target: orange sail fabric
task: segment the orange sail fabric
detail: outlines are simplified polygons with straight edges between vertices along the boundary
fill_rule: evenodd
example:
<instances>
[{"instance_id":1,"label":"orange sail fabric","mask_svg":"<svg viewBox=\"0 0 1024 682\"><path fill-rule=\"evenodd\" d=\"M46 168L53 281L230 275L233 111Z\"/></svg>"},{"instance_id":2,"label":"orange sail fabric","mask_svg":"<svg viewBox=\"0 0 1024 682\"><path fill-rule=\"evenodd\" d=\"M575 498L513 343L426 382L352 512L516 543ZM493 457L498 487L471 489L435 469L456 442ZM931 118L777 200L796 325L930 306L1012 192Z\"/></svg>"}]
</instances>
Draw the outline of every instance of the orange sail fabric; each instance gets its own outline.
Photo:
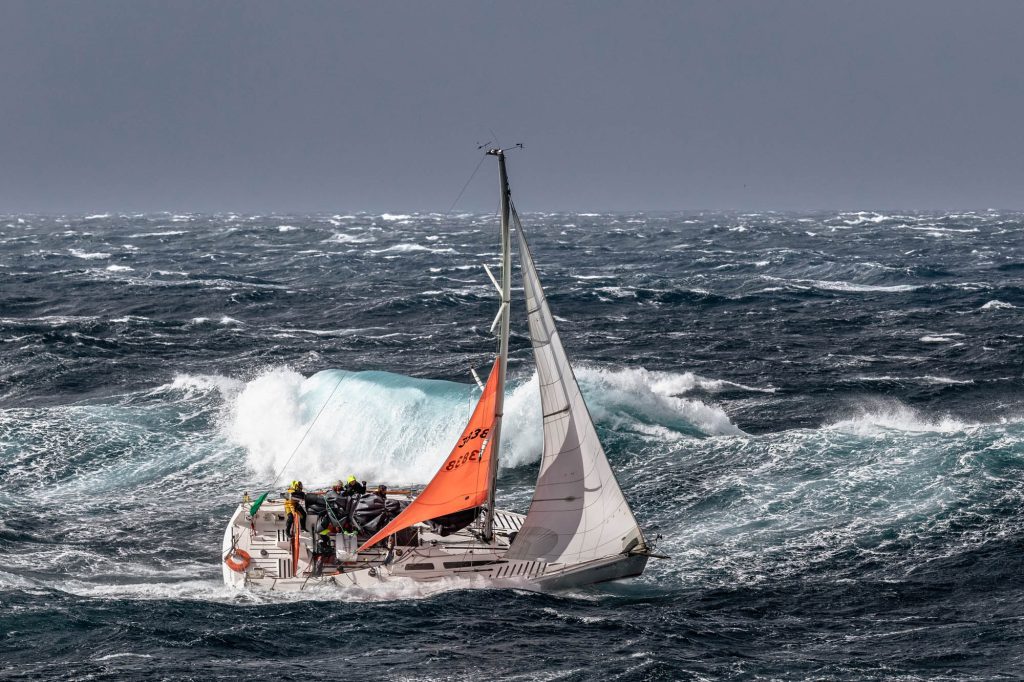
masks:
<instances>
[{"instance_id":1,"label":"orange sail fabric","mask_svg":"<svg viewBox=\"0 0 1024 682\"><path fill-rule=\"evenodd\" d=\"M468 423L450 454L422 493L414 499L402 513L360 547L358 551L363 551L390 535L423 521L482 505L487 499L489 483L490 436L495 420L495 404L498 360L495 360L488 381Z\"/></svg>"}]
</instances>

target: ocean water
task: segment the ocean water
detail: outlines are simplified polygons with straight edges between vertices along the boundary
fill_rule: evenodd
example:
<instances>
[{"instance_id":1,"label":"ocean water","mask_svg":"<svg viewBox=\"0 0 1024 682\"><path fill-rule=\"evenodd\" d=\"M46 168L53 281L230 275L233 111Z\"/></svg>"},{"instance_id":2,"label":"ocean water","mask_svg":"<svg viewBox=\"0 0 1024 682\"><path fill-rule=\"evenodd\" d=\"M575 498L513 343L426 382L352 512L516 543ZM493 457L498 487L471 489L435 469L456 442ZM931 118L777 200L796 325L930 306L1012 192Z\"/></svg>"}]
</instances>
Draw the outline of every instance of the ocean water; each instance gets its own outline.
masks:
<instances>
[{"instance_id":1,"label":"ocean water","mask_svg":"<svg viewBox=\"0 0 1024 682\"><path fill-rule=\"evenodd\" d=\"M487 330L497 307L482 263L496 264L497 218L478 214L0 216L0 679L352 679L417 680L1020 679L1024 653L1024 213L966 212L523 214L542 278L613 466L641 524L670 559L654 560L639 578L559 594L460 587L276 595L233 592L220 582L220 538L241 493L265 491L278 470L314 485L351 473L397 485L428 481L468 414L473 393L469 367L485 370L495 345ZM524 512L539 456L539 404L521 303L514 307L508 433L498 503Z\"/></svg>"}]
</instances>

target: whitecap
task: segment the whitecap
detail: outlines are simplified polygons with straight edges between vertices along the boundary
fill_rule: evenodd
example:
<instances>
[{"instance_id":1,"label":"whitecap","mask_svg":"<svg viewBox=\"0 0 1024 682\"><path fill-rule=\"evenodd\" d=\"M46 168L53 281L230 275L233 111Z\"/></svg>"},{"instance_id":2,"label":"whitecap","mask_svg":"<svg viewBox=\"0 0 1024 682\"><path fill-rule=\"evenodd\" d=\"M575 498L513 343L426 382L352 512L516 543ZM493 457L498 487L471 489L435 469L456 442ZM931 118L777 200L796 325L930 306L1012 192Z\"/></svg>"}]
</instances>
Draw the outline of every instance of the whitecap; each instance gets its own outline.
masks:
<instances>
[{"instance_id":1,"label":"whitecap","mask_svg":"<svg viewBox=\"0 0 1024 682\"><path fill-rule=\"evenodd\" d=\"M914 433L955 433L977 428L980 424L963 421L951 415L928 416L908 406L896 401L875 401L863 407L859 416L842 420L829 425L825 428L837 430L864 436L883 435L887 432L894 431Z\"/></svg>"},{"instance_id":2,"label":"whitecap","mask_svg":"<svg viewBox=\"0 0 1024 682\"><path fill-rule=\"evenodd\" d=\"M924 287L917 285L877 285L861 284L842 281L835 281L800 279L789 280L763 275L762 278L771 281L782 282L804 288L815 288L823 290L853 293L896 293L918 291Z\"/></svg>"},{"instance_id":3,"label":"whitecap","mask_svg":"<svg viewBox=\"0 0 1024 682\"><path fill-rule=\"evenodd\" d=\"M949 234L964 233L977 233L981 230L977 228L963 229L947 228L943 228L935 226L901 226L911 230L920 231L924 231L930 234L930 236L945 236Z\"/></svg>"},{"instance_id":4,"label":"whitecap","mask_svg":"<svg viewBox=\"0 0 1024 682\"><path fill-rule=\"evenodd\" d=\"M379 250L372 250L371 253L405 252L430 251L431 249L423 245L412 243L413 244L403 243L404 244L399 244Z\"/></svg>"},{"instance_id":5,"label":"whitecap","mask_svg":"<svg viewBox=\"0 0 1024 682\"><path fill-rule=\"evenodd\" d=\"M915 285L876 285L860 284L840 281L838 282L815 280L803 280L817 288L826 290L846 292L869 292L892 293L916 291L921 289L922 287Z\"/></svg>"},{"instance_id":6,"label":"whitecap","mask_svg":"<svg viewBox=\"0 0 1024 682\"><path fill-rule=\"evenodd\" d=\"M1002 309L1015 309L1019 307L1006 302L996 300L991 300L984 304L980 308L981 310Z\"/></svg>"},{"instance_id":7,"label":"whitecap","mask_svg":"<svg viewBox=\"0 0 1024 682\"><path fill-rule=\"evenodd\" d=\"M173 230L166 231L162 231L143 233L137 233L129 235L129 238L154 237L167 236L177 236L187 234L187 231Z\"/></svg>"},{"instance_id":8,"label":"whitecap","mask_svg":"<svg viewBox=\"0 0 1024 682\"><path fill-rule=\"evenodd\" d=\"M374 237L369 235L355 235L344 233L334 233L332 236L324 240L324 243L339 243L343 244L350 243L366 243L376 241Z\"/></svg>"},{"instance_id":9,"label":"whitecap","mask_svg":"<svg viewBox=\"0 0 1024 682\"><path fill-rule=\"evenodd\" d=\"M597 289L594 290L609 295L615 298L635 298L637 294L636 290L630 287L608 286L595 288Z\"/></svg>"},{"instance_id":10,"label":"whitecap","mask_svg":"<svg viewBox=\"0 0 1024 682\"><path fill-rule=\"evenodd\" d=\"M107 266L106 270L112 272L129 272L134 270L132 267L121 265L112 264Z\"/></svg>"},{"instance_id":11,"label":"whitecap","mask_svg":"<svg viewBox=\"0 0 1024 682\"><path fill-rule=\"evenodd\" d=\"M374 254L393 253L430 252L430 253L441 254L447 253L452 254L457 253L453 248L432 248L413 243L404 243L378 250L372 250L369 252Z\"/></svg>"},{"instance_id":12,"label":"whitecap","mask_svg":"<svg viewBox=\"0 0 1024 682\"><path fill-rule=\"evenodd\" d=\"M947 377L928 375L909 377L902 377L890 375L884 375L880 376L859 376L855 377L855 381L868 382L913 382L940 385L957 385L972 384L975 382L969 379L965 380L955 379Z\"/></svg>"},{"instance_id":13,"label":"whitecap","mask_svg":"<svg viewBox=\"0 0 1024 682\"><path fill-rule=\"evenodd\" d=\"M112 254L103 252L87 252L81 249L72 248L68 250L74 257L87 260L94 260L110 258Z\"/></svg>"},{"instance_id":14,"label":"whitecap","mask_svg":"<svg viewBox=\"0 0 1024 682\"><path fill-rule=\"evenodd\" d=\"M153 656L148 654L143 654L128 652L117 653L109 654L91 659L95 661L104 661L127 657L148 658L153 658Z\"/></svg>"},{"instance_id":15,"label":"whitecap","mask_svg":"<svg viewBox=\"0 0 1024 682\"><path fill-rule=\"evenodd\" d=\"M871 212L859 212L851 214L840 214L843 215L851 215L856 217L851 220L844 220L843 222L851 226L869 223L874 224L878 224L893 217L882 214Z\"/></svg>"},{"instance_id":16,"label":"whitecap","mask_svg":"<svg viewBox=\"0 0 1024 682\"><path fill-rule=\"evenodd\" d=\"M954 385L971 384L975 383L974 380L968 379L962 380L945 377L929 375L923 375L925 376L914 377L915 379L934 384L945 384Z\"/></svg>"},{"instance_id":17,"label":"whitecap","mask_svg":"<svg viewBox=\"0 0 1024 682\"><path fill-rule=\"evenodd\" d=\"M216 391L226 398L230 398L238 394L245 386L244 382L237 379L219 375L196 375L179 373L174 376L171 382L154 389L152 393L159 393L166 390L181 391L188 393L201 393Z\"/></svg>"}]
</instances>

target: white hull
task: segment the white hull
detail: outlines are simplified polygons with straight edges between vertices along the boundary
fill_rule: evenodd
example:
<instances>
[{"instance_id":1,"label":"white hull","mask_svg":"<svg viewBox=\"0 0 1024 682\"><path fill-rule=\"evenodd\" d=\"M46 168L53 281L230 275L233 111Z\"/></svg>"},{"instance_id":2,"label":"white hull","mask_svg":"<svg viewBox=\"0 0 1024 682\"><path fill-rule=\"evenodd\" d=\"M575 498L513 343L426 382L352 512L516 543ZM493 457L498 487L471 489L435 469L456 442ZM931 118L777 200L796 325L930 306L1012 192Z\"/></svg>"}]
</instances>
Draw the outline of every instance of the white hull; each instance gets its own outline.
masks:
<instances>
[{"instance_id":1,"label":"white hull","mask_svg":"<svg viewBox=\"0 0 1024 682\"><path fill-rule=\"evenodd\" d=\"M315 575L310 533L301 534L298 567L292 567L291 546L286 536L283 501L268 499L257 513L255 521L250 519L246 505L237 507L224 533L222 557L227 558L233 549L244 551L251 559L243 570L233 570L225 561L222 565L225 584L239 588L274 591L299 591L327 586L339 588L375 588L387 583L399 586L465 580L468 585L498 588L509 587L536 590L564 589L638 575L644 570L648 554L616 555L585 563L570 565L506 559L510 534L517 532L525 516L496 510L494 541L485 544L470 528L444 537L418 526L418 546L374 547L349 561L332 560L323 565L320 575Z\"/></svg>"}]
</instances>

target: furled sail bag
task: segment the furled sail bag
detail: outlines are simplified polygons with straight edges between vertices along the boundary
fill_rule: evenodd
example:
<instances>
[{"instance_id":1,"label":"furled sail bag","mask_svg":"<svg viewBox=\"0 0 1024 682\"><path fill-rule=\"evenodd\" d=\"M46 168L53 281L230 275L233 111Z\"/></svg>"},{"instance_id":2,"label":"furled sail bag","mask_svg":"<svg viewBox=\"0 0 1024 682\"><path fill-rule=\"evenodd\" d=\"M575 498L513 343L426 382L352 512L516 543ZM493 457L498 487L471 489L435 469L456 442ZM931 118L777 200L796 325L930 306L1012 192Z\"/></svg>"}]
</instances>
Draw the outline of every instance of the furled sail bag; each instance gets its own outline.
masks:
<instances>
[{"instance_id":1,"label":"furled sail bag","mask_svg":"<svg viewBox=\"0 0 1024 682\"><path fill-rule=\"evenodd\" d=\"M381 530L402 511L403 505L396 499L384 498L375 494L367 494L359 497L352 508L351 517L353 523L358 530L360 538L368 538Z\"/></svg>"}]
</instances>

